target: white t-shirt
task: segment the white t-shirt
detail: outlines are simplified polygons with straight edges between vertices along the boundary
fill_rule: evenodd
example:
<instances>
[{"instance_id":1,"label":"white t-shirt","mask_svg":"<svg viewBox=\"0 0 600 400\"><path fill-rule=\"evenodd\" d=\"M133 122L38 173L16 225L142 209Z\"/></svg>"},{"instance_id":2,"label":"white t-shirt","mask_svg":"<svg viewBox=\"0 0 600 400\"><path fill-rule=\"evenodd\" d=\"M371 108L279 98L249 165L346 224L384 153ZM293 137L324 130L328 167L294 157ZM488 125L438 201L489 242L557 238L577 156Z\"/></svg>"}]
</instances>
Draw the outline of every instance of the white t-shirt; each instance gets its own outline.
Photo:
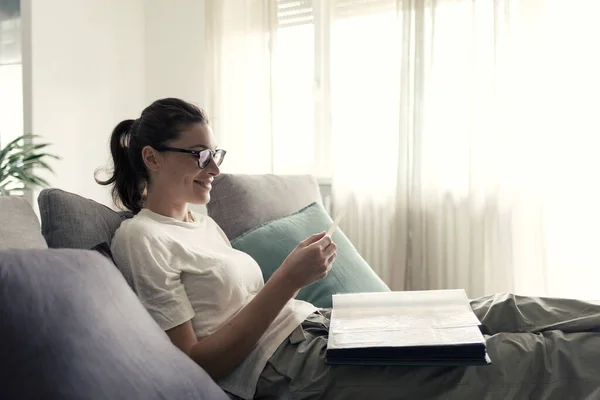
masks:
<instances>
[{"instance_id":1,"label":"white t-shirt","mask_svg":"<svg viewBox=\"0 0 600 400\"><path fill-rule=\"evenodd\" d=\"M195 222L184 222L143 209L134 218L124 221L116 232L112 242L112 254L117 265L145 307L163 330L171 329L191 319L196 336L201 338L213 333L230 320L260 291L264 284L260 268L250 256L232 248L226 236L217 224L208 216L194 214ZM285 306L261 338L255 348L229 376L218 382L223 389L245 399L251 399L254 395L258 379L268 360L277 348L304 319L317 310L313 305L293 298Z\"/></svg>"}]
</instances>

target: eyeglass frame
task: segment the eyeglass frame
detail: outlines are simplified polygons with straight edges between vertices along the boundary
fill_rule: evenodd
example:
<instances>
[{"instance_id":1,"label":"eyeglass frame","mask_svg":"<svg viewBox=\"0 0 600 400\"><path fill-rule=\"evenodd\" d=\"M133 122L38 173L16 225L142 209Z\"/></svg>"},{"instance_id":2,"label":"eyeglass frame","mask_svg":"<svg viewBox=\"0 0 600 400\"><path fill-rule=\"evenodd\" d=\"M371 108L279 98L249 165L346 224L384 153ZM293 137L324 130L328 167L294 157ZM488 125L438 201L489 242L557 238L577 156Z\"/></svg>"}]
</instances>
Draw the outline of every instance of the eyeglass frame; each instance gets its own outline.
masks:
<instances>
[{"instance_id":1,"label":"eyeglass frame","mask_svg":"<svg viewBox=\"0 0 600 400\"><path fill-rule=\"evenodd\" d=\"M225 149L220 149L212 150L207 148L200 150L194 150L177 148L166 146L156 146L155 149L160 152L164 151L181 153L190 154L195 156L197 160L197 164L200 169L205 169L209 165L211 161L214 161L214 156L218 153L222 154L220 162L215 165L220 166L224 159L227 153ZM210 157L205 165L201 167L200 160L200 153L204 151L208 151L210 153Z\"/></svg>"}]
</instances>

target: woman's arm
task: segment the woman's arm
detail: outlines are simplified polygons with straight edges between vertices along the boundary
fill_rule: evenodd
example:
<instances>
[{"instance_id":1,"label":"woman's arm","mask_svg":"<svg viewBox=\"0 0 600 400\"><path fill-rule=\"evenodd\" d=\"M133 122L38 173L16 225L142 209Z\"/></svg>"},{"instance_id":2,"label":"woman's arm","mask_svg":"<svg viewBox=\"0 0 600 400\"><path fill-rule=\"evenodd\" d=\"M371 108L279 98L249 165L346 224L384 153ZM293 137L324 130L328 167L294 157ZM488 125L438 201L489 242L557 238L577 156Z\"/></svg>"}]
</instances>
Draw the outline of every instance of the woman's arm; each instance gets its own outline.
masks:
<instances>
[{"instance_id":1,"label":"woman's arm","mask_svg":"<svg viewBox=\"0 0 600 400\"><path fill-rule=\"evenodd\" d=\"M311 237L298 245L253 300L246 305L233 319L212 334L199 340L196 338L190 321L167 331L172 342L199 364L215 381L228 375L250 352L288 301L292 298L299 289L326 276L328 267L334 261L336 253L336 245L323 233Z\"/></svg>"},{"instance_id":2,"label":"woman's arm","mask_svg":"<svg viewBox=\"0 0 600 400\"><path fill-rule=\"evenodd\" d=\"M294 294L296 290L284 282L279 283L277 278L273 276L251 302L246 305L231 321L212 334L197 341L190 321L172 329L167 332L173 343L186 353L196 362L215 380L225 377L250 353L258 341L288 301Z\"/></svg>"}]
</instances>

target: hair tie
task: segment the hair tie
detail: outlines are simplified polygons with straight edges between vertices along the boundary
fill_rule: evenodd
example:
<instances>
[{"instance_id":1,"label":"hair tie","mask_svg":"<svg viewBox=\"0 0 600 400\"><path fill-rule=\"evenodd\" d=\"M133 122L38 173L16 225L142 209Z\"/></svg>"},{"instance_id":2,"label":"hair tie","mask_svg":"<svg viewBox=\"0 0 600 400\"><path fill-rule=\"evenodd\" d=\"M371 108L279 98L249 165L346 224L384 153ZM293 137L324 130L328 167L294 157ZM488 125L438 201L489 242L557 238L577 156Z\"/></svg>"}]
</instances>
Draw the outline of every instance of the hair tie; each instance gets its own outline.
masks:
<instances>
[{"instance_id":1,"label":"hair tie","mask_svg":"<svg viewBox=\"0 0 600 400\"><path fill-rule=\"evenodd\" d=\"M122 136L120 141L123 148L129 148L132 136L134 129L136 129L139 124L139 119L135 119L137 120L131 120L133 121L130 126L127 130L123 132Z\"/></svg>"},{"instance_id":2,"label":"hair tie","mask_svg":"<svg viewBox=\"0 0 600 400\"><path fill-rule=\"evenodd\" d=\"M122 136L121 134L120 143L122 148L127 149L129 146L131 136L130 129L128 130L123 132Z\"/></svg>"}]
</instances>

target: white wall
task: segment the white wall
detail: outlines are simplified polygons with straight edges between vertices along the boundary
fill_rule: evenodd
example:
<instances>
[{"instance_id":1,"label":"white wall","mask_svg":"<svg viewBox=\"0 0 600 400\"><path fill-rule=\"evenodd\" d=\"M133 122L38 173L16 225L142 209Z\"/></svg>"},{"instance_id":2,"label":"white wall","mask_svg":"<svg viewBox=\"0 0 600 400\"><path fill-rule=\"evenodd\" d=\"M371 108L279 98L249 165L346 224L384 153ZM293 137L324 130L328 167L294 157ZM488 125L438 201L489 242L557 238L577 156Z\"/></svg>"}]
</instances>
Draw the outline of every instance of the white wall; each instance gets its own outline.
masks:
<instances>
[{"instance_id":1,"label":"white wall","mask_svg":"<svg viewBox=\"0 0 600 400\"><path fill-rule=\"evenodd\" d=\"M96 168L106 166L109 160L109 136L115 125L123 119L138 117L144 107L156 99L164 97L180 97L203 107L204 101L204 30L205 0L22 0L24 63L24 101L25 129L41 135L54 144L51 149L63 159L53 163L57 175L48 177L51 185L111 205L109 190L96 184L92 176Z\"/></svg>"},{"instance_id":2,"label":"white wall","mask_svg":"<svg viewBox=\"0 0 600 400\"><path fill-rule=\"evenodd\" d=\"M144 24L142 0L25 0L21 3L25 30L30 30L25 36L24 52L25 76L25 126L54 144L51 150L63 158L55 163L56 176L48 177L52 186L80 194L110 205L109 190L96 184L94 180L94 169L106 165L109 158L109 136L114 126L122 119L137 117L144 105Z\"/></svg>"},{"instance_id":3,"label":"white wall","mask_svg":"<svg viewBox=\"0 0 600 400\"><path fill-rule=\"evenodd\" d=\"M202 107L205 101L204 81L205 61L204 53L205 45L205 0L144 0L145 16L145 99L147 103L163 97L179 97Z\"/></svg>"},{"instance_id":4,"label":"white wall","mask_svg":"<svg viewBox=\"0 0 600 400\"><path fill-rule=\"evenodd\" d=\"M204 80L205 66L205 0L144 0L145 16L145 99L148 104L157 99L165 97L178 97L204 108L205 100ZM190 207L197 212L206 213L206 209L203 205Z\"/></svg>"}]
</instances>

